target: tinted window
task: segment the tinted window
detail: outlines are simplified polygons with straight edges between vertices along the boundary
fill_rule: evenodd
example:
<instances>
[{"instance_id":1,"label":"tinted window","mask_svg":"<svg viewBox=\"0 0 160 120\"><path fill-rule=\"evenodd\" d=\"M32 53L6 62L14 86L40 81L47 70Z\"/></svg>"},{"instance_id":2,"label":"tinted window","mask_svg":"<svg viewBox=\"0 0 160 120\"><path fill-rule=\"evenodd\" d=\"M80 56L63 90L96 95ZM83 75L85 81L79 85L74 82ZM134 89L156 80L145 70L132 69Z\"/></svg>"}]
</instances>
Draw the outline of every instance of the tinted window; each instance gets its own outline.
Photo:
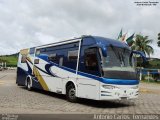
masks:
<instances>
[{"instance_id":1,"label":"tinted window","mask_svg":"<svg viewBox=\"0 0 160 120\"><path fill-rule=\"evenodd\" d=\"M53 46L45 48L45 50L43 51L40 52L48 52L58 50L65 49L78 47L79 43L80 42L74 42L76 43L62 44L64 45ZM43 49L44 49L44 48L43 47Z\"/></svg>"},{"instance_id":2,"label":"tinted window","mask_svg":"<svg viewBox=\"0 0 160 120\"><path fill-rule=\"evenodd\" d=\"M54 54L50 54L48 57L49 60L53 62L55 62L57 60L57 56L55 52Z\"/></svg>"},{"instance_id":3,"label":"tinted window","mask_svg":"<svg viewBox=\"0 0 160 120\"><path fill-rule=\"evenodd\" d=\"M94 48L89 49L85 50L85 56L84 60L85 62L85 66L86 70L93 71L98 71L98 64L96 50L98 49Z\"/></svg>"},{"instance_id":4,"label":"tinted window","mask_svg":"<svg viewBox=\"0 0 160 120\"><path fill-rule=\"evenodd\" d=\"M21 63L25 63L26 61L27 56L26 55L22 55L21 62Z\"/></svg>"},{"instance_id":5,"label":"tinted window","mask_svg":"<svg viewBox=\"0 0 160 120\"><path fill-rule=\"evenodd\" d=\"M63 66L63 58L62 56L59 60L59 66Z\"/></svg>"},{"instance_id":6,"label":"tinted window","mask_svg":"<svg viewBox=\"0 0 160 120\"><path fill-rule=\"evenodd\" d=\"M46 48L41 48L40 51L41 53L46 52Z\"/></svg>"},{"instance_id":7,"label":"tinted window","mask_svg":"<svg viewBox=\"0 0 160 120\"><path fill-rule=\"evenodd\" d=\"M77 60L78 56L78 50L73 50L75 51L68 51L68 59L69 61L73 61Z\"/></svg>"},{"instance_id":8,"label":"tinted window","mask_svg":"<svg viewBox=\"0 0 160 120\"><path fill-rule=\"evenodd\" d=\"M30 54L34 54L35 48L34 46L34 48L30 48Z\"/></svg>"},{"instance_id":9,"label":"tinted window","mask_svg":"<svg viewBox=\"0 0 160 120\"><path fill-rule=\"evenodd\" d=\"M40 53L41 53L39 49L37 50L36 51L36 55L40 55Z\"/></svg>"}]
</instances>

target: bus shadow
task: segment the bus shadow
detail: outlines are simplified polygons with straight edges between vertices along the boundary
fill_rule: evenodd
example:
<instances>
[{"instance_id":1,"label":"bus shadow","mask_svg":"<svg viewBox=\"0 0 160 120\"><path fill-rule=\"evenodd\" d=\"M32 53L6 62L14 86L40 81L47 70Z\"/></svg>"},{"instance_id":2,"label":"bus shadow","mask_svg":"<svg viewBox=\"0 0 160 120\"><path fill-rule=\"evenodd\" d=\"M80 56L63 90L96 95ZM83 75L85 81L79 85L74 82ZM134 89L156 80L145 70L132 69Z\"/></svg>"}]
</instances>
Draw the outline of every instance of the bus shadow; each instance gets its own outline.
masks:
<instances>
[{"instance_id":1,"label":"bus shadow","mask_svg":"<svg viewBox=\"0 0 160 120\"><path fill-rule=\"evenodd\" d=\"M64 99L65 100L66 99L65 95L61 94L59 94L47 91L34 88L31 90L31 92L41 93L39 94L41 94L53 97L60 99ZM21 86L21 88L27 90L24 86ZM30 92L30 91L29 91L29 92Z\"/></svg>"},{"instance_id":2,"label":"bus shadow","mask_svg":"<svg viewBox=\"0 0 160 120\"><path fill-rule=\"evenodd\" d=\"M99 101L95 100L85 99L80 98L78 101L78 103L88 106L92 107L103 108L118 108L123 107L134 106L135 105L134 102L128 101Z\"/></svg>"},{"instance_id":3,"label":"bus shadow","mask_svg":"<svg viewBox=\"0 0 160 120\"><path fill-rule=\"evenodd\" d=\"M81 104L87 106L101 108L118 108L122 107L135 106L135 103L132 101L101 101L93 100L89 99L79 98L77 102L78 103L72 103L75 104ZM45 95L53 97L59 99L66 100L67 102L67 100L65 95L55 93L42 90L37 89L33 89L32 92L40 93ZM22 89L26 89L25 87L21 87Z\"/></svg>"}]
</instances>

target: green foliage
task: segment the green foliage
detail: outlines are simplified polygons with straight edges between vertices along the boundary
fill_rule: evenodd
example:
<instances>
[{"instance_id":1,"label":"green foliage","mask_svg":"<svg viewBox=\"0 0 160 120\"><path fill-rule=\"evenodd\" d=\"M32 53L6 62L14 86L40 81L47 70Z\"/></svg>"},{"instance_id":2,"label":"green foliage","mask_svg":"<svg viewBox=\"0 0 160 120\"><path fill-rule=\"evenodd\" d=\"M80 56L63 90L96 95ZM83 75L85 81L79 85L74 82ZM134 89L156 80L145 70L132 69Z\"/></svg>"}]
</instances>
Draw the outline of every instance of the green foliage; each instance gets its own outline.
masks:
<instances>
[{"instance_id":1,"label":"green foliage","mask_svg":"<svg viewBox=\"0 0 160 120\"><path fill-rule=\"evenodd\" d=\"M157 58L153 59L150 59L148 62L145 66L145 68L156 69L160 69L160 59L155 59Z\"/></svg>"},{"instance_id":2,"label":"green foliage","mask_svg":"<svg viewBox=\"0 0 160 120\"><path fill-rule=\"evenodd\" d=\"M143 36L139 34L137 34L135 38L135 42L134 40L132 47L131 45L132 50L142 51L143 52L149 56L150 58L150 55L154 53L154 49L149 45L151 44L153 40L151 40L147 37L149 36Z\"/></svg>"},{"instance_id":3,"label":"green foliage","mask_svg":"<svg viewBox=\"0 0 160 120\"><path fill-rule=\"evenodd\" d=\"M7 67L16 67L17 66L18 56L16 55L6 55L4 56L0 56L0 64L2 62L6 62L7 63Z\"/></svg>"}]
</instances>

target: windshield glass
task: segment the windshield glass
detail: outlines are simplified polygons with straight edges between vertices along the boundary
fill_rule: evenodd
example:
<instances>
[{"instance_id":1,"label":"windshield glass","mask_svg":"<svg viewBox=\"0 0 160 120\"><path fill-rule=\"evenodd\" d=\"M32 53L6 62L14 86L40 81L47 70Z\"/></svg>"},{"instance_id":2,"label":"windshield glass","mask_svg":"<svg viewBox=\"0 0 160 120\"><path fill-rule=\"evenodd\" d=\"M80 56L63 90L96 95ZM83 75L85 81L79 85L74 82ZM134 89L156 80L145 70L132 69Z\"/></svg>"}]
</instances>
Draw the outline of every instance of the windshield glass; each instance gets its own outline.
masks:
<instances>
[{"instance_id":1,"label":"windshield glass","mask_svg":"<svg viewBox=\"0 0 160 120\"><path fill-rule=\"evenodd\" d=\"M123 48L111 46L109 47L107 47L107 57L103 57L102 60L102 67L103 71L128 71L133 72L135 71L134 66L134 60L131 55L131 50L130 50L126 48Z\"/></svg>"}]
</instances>

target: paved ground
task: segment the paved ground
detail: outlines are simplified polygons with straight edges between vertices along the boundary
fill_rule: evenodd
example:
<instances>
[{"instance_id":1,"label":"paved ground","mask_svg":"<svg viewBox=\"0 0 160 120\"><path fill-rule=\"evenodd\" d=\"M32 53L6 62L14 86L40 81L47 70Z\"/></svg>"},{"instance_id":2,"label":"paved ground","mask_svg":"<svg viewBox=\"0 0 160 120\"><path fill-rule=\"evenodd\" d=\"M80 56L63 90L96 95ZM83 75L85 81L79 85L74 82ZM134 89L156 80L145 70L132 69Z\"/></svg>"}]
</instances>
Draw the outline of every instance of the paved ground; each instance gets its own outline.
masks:
<instances>
[{"instance_id":1,"label":"paved ground","mask_svg":"<svg viewBox=\"0 0 160 120\"><path fill-rule=\"evenodd\" d=\"M32 113L41 113L39 114L46 113L82 113L87 114L94 113L99 114L97 113L112 114L160 114L160 84L153 84L143 83L140 85L141 89L140 88L141 91L138 99L134 101L125 101L121 102L117 101L111 102L100 102L92 100L80 99L78 103L71 103L65 100L65 96L61 95L58 95L53 93L35 90L30 92L31 91L27 91L24 87L20 87L15 84L16 74L17 73L13 70L8 70L10 71L0 71L0 113Z\"/></svg>"}]
</instances>

